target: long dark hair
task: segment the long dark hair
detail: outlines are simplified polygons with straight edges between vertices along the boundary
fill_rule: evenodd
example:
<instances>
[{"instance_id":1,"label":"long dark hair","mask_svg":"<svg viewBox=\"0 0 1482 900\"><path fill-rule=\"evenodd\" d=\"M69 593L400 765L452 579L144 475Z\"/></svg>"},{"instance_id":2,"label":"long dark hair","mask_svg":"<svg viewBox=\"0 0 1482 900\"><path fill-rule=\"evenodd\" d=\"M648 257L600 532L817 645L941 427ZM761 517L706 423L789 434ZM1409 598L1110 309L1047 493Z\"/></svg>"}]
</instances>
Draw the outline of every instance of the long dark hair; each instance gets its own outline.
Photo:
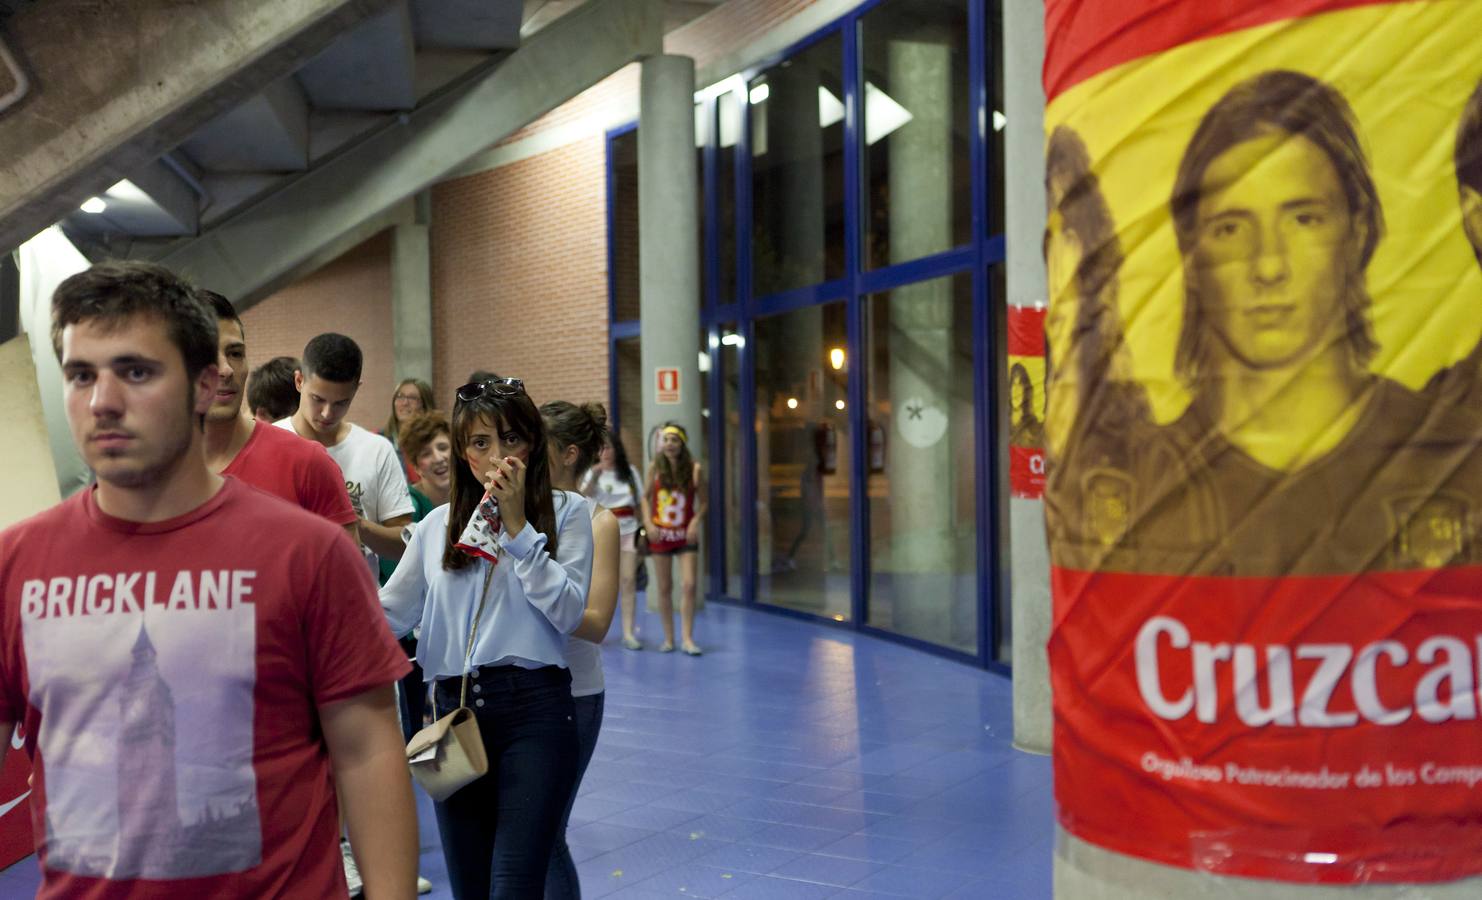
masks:
<instances>
[{"instance_id":1,"label":"long dark hair","mask_svg":"<svg viewBox=\"0 0 1482 900\"><path fill-rule=\"evenodd\" d=\"M560 453L567 447L576 446L579 453L574 474L578 482L592 466L601 452L605 441L607 416L605 408L599 403L592 402L578 406L563 399L544 403L540 408L550 444Z\"/></svg>"},{"instance_id":2,"label":"long dark hair","mask_svg":"<svg viewBox=\"0 0 1482 900\"><path fill-rule=\"evenodd\" d=\"M472 401L456 401L453 410L451 435L456 464L451 467L450 501L443 569L454 572L472 564L473 558L454 547L467 523L474 513L484 493L483 482L469 468L466 458L469 432L483 418L499 429L512 431L521 437L529 448L525 478L525 517L532 527L546 536L546 551L554 558L558 552L557 532L547 451L547 440L540 413L523 389L496 392L492 387Z\"/></svg>"},{"instance_id":3,"label":"long dark hair","mask_svg":"<svg viewBox=\"0 0 1482 900\"><path fill-rule=\"evenodd\" d=\"M1074 276L1075 300L1071 347L1064 348L1067 359L1050 358L1049 381L1055 381L1055 372L1076 370L1077 410L1102 409L1106 419L1118 421L1148 421L1151 414L1143 388L1135 383L1108 385L1116 357L1126 352L1118 303L1119 274L1124 258L1116 227L1090 160L1089 152L1078 133L1066 126L1058 126L1050 136L1046 160L1046 190L1050 214L1059 214L1064 231L1075 235L1084 251ZM1052 302L1066 302L1066 298L1052 298Z\"/></svg>"},{"instance_id":4,"label":"long dark hair","mask_svg":"<svg viewBox=\"0 0 1482 900\"><path fill-rule=\"evenodd\" d=\"M1349 104L1335 88L1301 72L1274 70L1255 75L1232 88L1207 111L1184 153L1170 200L1175 232L1186 267L1184 314L1175 357L1175 374L1190 387L1206 374L1208 350L1213 332L1191 274L1200 225L1198 209L1206 169L1225 152L1244 142L1273 132L1307 139L1324 153L1336 172L1350 210L1352 232L1345 260L1349 270L1342 298L1345 332L1355 369L1363 370L1379 349L1369 318L1371 302L1365 283L1365 271L1384 232L1382 208Z\"/></svg>"},{"instance_id":5,"label":"long dark hair","mask_svg":"<svg viewBox=\"0 0 1482 900\"><path fill-rule=\"evenodd\" d=\"M639 503L641 493L633 478L633 470L620 435L616 429L608 428L606 437L607 442L613 451L613 464L618 473L628 485L635 505Z\"/></svg>"},{"instance_id":6,"label":"long dark hair","mask_svg":"<svg viewBox=\"0 0 1482 900\"><path fill-rule=\"evenodd\" d=\"M1034 386L1026 367L1020 363L1014 363L1009 371L1010 394L1015 381L1020 382L1022 392L1018 412L1023 422L1037 421L1034 411Z\"/></svg>"},{"instance_id":7,"label":"long dark hair","mask_svg":"<svg viewBox=\"0 0 1482 900\"><path fill-rule=\"evenodd\" d=\"M690 489L694 483L694 462L689 450L687 441L682 438L679 456L671 468L668 457L661 450L655 456L651 464L649 478L650 482L657 481L659 485L669 490ZM668 429L672 427L684 429L675 422L666 422L661 428L661 435Z\"/></svg>"}]
</instances>

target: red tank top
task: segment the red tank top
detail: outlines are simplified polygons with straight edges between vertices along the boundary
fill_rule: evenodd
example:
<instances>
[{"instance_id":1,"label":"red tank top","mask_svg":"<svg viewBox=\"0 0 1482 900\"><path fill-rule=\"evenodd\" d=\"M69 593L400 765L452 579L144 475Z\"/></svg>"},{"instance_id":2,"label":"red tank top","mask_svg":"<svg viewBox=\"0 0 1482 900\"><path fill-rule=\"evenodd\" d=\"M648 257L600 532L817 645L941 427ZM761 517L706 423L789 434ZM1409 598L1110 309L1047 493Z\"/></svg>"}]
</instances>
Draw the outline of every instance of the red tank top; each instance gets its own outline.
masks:
<instances>
[{"instance_id":1,"label":"red tank top","mask_svg":"<svg viewBox=\"0 0 1482 900\"><path fill-rule=\"evenodd\" d=\"M694 516L695 489L692 481L689 486L680 490L671 490L662 486L656 479L649 490L651 519L657 526L648 536L650 548L657 551L665 551L679 548L687 545L687 529Z\"/></svg>"}]
</instances>

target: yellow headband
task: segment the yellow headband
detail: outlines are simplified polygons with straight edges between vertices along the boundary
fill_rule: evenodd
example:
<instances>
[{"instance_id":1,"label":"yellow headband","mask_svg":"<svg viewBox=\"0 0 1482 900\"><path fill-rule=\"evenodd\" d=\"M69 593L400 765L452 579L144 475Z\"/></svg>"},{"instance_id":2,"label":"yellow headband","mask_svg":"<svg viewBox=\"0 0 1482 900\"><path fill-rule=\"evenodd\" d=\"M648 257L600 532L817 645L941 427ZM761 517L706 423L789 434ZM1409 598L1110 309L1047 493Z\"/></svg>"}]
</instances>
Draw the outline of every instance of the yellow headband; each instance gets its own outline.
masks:
<instances>
[{"instance_id":1,"label":"yellow headband","mask_svg":"<svg viewBox=\"0 0 1482 900\"><path fill-rule=\"evenodd\" d=\"M683 442L687 444L687 434L683 428L677 425L668 425L663 428L661 433L665 435L672 434L676 436Z\"/></svg>"}]
</instances>

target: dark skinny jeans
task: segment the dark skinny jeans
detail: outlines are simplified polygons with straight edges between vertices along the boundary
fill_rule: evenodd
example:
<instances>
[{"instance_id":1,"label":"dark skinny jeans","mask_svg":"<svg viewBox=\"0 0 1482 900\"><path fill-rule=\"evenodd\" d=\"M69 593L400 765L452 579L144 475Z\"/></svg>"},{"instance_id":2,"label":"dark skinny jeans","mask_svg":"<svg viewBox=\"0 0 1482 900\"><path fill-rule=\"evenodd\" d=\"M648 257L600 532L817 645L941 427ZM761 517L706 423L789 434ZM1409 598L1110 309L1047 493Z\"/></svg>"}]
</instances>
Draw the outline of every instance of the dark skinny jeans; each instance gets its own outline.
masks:
<instances>
[{"instance_id":1,"label":"dark skinny jeans","mask_svg":"<svg viewBox=\"0 0 1482 900\"><path fill-rule=\"evenodd\" d=\"M594 753L601 727L605 703L605 692L574 698L579 749L577 774L563 812L546 879L545 900L580 900L581 894L578 872L566 841L566 832L582 779Z\"/></svg>"},{"instance_id":2,"label":"dark skinny jeans","mask_svg":"<svg viewBox=\"0 0 1482 900\"><path fill-rule=\"evenodd\" d=\"M453 896L458 900L542 900L546 873L566 802L576 780L578 749L569 672L553 665L529 671L512 665L481 668L469 681L468 705L476 716L489 760L489 773L435 806ZM438 679L434 693L437 716L445 715L459 705L460 678Z\"/></svg>"}]
</instances>

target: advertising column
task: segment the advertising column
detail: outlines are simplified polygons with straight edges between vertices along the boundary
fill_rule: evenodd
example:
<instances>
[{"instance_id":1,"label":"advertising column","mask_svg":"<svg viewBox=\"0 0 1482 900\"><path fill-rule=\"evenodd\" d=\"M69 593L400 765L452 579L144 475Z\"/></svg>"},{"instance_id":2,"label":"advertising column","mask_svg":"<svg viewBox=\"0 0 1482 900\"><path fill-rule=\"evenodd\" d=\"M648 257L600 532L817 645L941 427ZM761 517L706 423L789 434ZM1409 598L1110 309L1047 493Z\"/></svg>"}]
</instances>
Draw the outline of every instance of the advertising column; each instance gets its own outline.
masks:
<instances>
[{"instance_id":1,"label":"advertising column","mask_svg":"<svg viewBox=\"0 0 1482 900\"><path fill-rule=\"evenodd\" d=\"M1045 425L1046 499L1054 610L1050 649L1057 811L1072 846L1209 874L1309 884L1429 883L1446 896L1482 871L1482 276L1482 4L1468 0L1296 0L1239 4L1198 0L1049 0L1046 9L1046 127L1049 399ZM1221 879L1220 896L1274 896L1275 886ZM1201 896L1195 880L1161 896Z\"/></svg>"}]
</instances>

